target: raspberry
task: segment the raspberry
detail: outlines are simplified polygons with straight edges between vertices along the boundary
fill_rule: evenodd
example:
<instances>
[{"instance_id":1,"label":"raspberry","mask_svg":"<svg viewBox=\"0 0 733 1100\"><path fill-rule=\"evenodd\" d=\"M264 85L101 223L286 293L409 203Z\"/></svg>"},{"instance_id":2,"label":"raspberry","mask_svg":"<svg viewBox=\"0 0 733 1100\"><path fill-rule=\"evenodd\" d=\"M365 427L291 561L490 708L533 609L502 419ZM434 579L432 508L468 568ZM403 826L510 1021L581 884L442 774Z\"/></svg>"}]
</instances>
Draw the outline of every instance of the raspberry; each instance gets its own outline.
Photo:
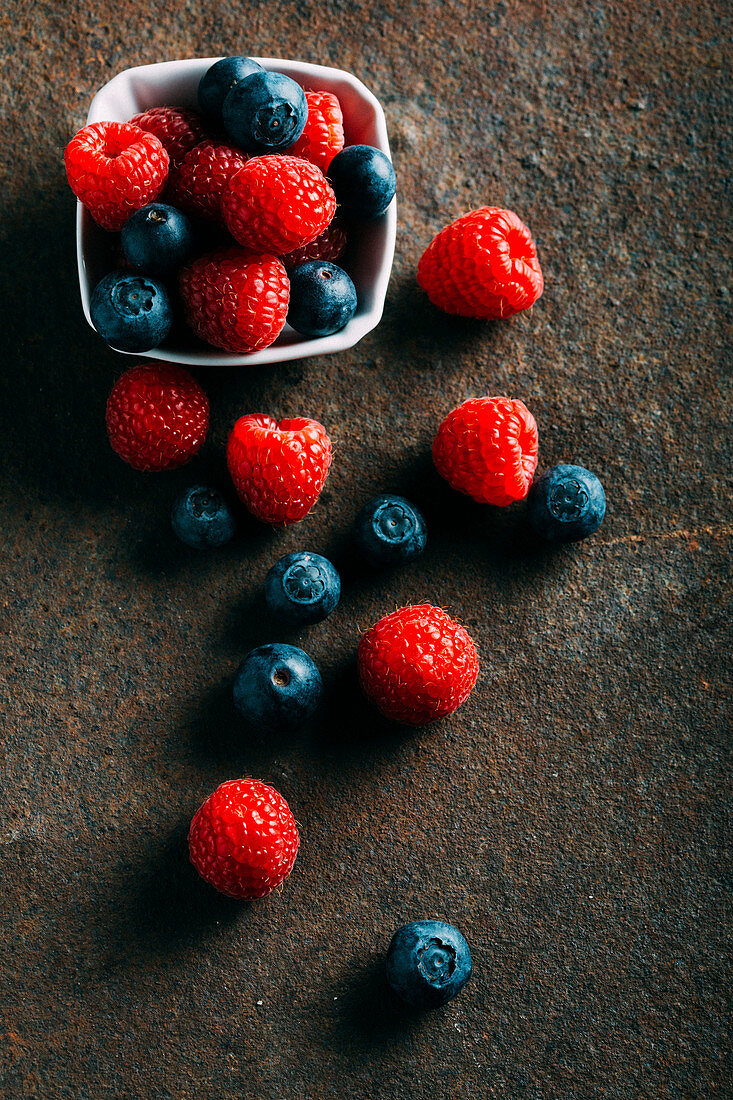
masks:
<instances>
[{"instance_id":1,"label":"raspberry","mask_svg":"<svg viewBox=\"0 0 733 1100\"><path fill-rule=\"evenodd\" d=\"M68 180L74 193L101 227L110 231L119 231L132 213L156 199L165 186L169 164L168 153L157 137L129 124L110 122L100 122L83 127L72 139L65 149L65 163Z\"/></svg>"},{"instance_id":2,"label":"raspberry","mask_svg":"<svg viewBox=\"0 0 733 1100\"><path fill-rule=\"evenodd\" d=\"M535 419L521 401L503 397L485 397L466 401L447 416L440 425L433 444L433 459L438 472L454 488L478 502L504 506L527 496L537 464L538 452L538 433Z\"/></svg>"},{"instance_id":3,"label":"raspberry","mask_svg":"<svg viewBox=\"0 0 733 1100\"><path fill-rule=\"evenodd\" d=\"M264 898L284 881L293 869L299 845L299 833L294 817L285 799L273 788L259 781L245 778L222 783L205 801L193 817L189 832L189 850L191 862L203 879L222 893L238 899Z\"/></svg>"},{"instance_id":4,"label":"raspberry","mask_svg":"<svg viewBox=\"0 0 733 1100\"><path fill-rule=\"evenodd\" d=\"M180 163L171 174L169 188L166 196L172 204L190 214L197 214L211 220L221 221L221 199L228 180L246 164L247 155L225 144L203 141L187 152Z\"/></svg>"},{"instance_id":5,"label":"raspberry","mask_svg":"<svg viewBox=\"0 0 733 1100\"><path fill-rule=\"evenodd\" d=\"M149 363L130 368L116 381L108 400L106 414L107 429L112 449L125 461L138 470L157 471L176 468L190 459L200 448L206 436L209 418L209 406L207 396L191 375L180 367L158 363Z\"/></svg>"},{"instance_id":6,"label":"raspberry","mask_svg":"<svg viewBox=\"0 0 733 1100\"><path fill-rule=\"evenodd\" d=\"M308 161L285 155L267 155L253 158L229 181L222 197L221 209L224 220L231 234L240 244L255 251L265 251L284 254L309 243L322 233L332 220L336 207L336 200L330 185L319 169Z\"/></svg>"},{"instance_id":7,"label":"raspberry","mask_svg":"<svg viewBox=\"0 0 733 1100\"><path fill-rule=\"evenodd\" d=\"M195 111L164 106L151 108L130 118L129 123L158 137L168 152L172 165L180 162L187 152L206 138L203 121Z\"/></svg>"},{"instance_id":8,"label":"raspberry","mask_svg":"<svg viewBox=\"0 0 733 1100\"><path fill-rule=\"evenodd\" d=\"M228 467L238 495L252 514L263 522L282 526L302 520L315 504L326 478L331 461L331 442L323 426L316 421L304 418L285 419L279 422L267 415L253 414L238 419L230 435L227 448Z\"/></svg>"},{"instance_id":9,"label":"raspberry","mask_svg":"<svg viewBox=\"0 0 733 1100\"><path fill-rule=\"evenodd\" d=\"M319 167L325 174L333 157L344 148L343 116L338 98L331 92L305 92L308 108L308 115L303 133L299 138L288 150L289 155L306 159Z\"/></svg>"},{"instance_id":10,"label":"raspberry","mask_svg":"<svg viewBox=\"0 0 733 1100\"><path fill-rule=\"evenodd\" d=\"M311 242L281 257L283 263L289 271L294 267L310 260L323 260L331 262L337 261L344 253L347 242L346 231L337 214L323 232Z\"/></svg>"},{"instance_id":11,"label":"raspberry","mask_svg":"<svg viewBox=\"0 0 733 1100\"><path fill-rule=\"evenodd\" d=\"M247 353L267 347L276 339L285 324L289 300L289 282L285 269L276 256L251 254L235 247L219 250L199 258L182 270L179 277L179 285L188 323L200 338L225 351Z\"/></svg>"},{"instance_id":12,"label":"raspberry","mask_svg":"<svg viewBox=\"0 0 733 1100\"><path fill-rule=\"evenodd\" d=\"M361 684L367 696L387 718L407 725L423 725L450 714L462 704L471 692L478 676L478 658L474 644L467 631L442 610L427 603L402 608L384 617L362 636L358 651L358 665Z\"/></svg>"},{"instance_id":13,"label":"raspberry","mask_svg":"<svg viewBox=\"0 0 733 1100\"><path fill-rule=\"evenodd\" d=\"M543 293L543 278L535 246L529 230L513 212L504 209L485 207L465 215L441 231L427 248L419 263L417 273L418 282L435 305L449 314L486 319L506 318L532 305Z\"/></svg>"}]
</instances>

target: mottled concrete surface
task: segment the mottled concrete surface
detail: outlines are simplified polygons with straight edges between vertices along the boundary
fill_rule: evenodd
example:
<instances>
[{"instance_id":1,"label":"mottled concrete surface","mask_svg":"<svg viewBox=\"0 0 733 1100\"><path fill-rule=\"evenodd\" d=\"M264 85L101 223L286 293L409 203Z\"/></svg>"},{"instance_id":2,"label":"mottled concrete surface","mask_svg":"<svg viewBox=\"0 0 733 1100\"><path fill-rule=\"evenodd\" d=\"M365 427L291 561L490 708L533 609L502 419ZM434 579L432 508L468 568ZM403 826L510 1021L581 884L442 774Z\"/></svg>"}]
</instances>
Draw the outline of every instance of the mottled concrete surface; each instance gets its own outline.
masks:
<instances>
[{"instance_id":1,"label":"mottled concrete surface","mask_svg":"<svg viewBox=\"0 0 733 1100\"><path fill-rule=\"evenodd\" d=\"M726 6L712 3L423 3L272 0L270 4L170 1L159 11L130 0L90 4L10 1L0 20L2 64L2 589L3 713L0 857L2 861L1 1096L59 1098L515 1098L708 1098L726 1093L726 606L730 477L724 365L732 284L724 177L731 164ZM351 68L385 102L400 187L398 252L383 324L350 353L279 367L210 374L213 426L203 455L176 475L138 476L109 453L102 422L107 390L128 361L106 349L83 322L75 283L72 203L60 157L97 87L127 65L223 51L289 56ZM522 396L540 422L542 465L577 460L597 471L607 486L610 513L598 537L578 547L547 553L528 539L520 508L499 514L453 496L430 469L429 444L440 417L463 398L488 392ZM302 526L280 535L245 522L240 540L220 554L197 555L176 544L166 525L171 496L194 477L226 482L221 450L233 418L246 411L316 415L336 440L336 460L319 508ZM475 694L455 717L420 732L389 728L363 706L352 685L357 632L399 602L440 602L469 626L483 654ZM492 327L441 318L415 288L415 261L435 230L472 205L510 205L537 236L547 289L532 313ZM303 827L297 870L280 893L250 907L231 903L198 884L184 857L185 828L199 801L223 778L257 775L285 793ZM322 665L331 697L325 719L294 739L259 739L240 726L229 703L236 661L255 642L296 637ZM475 979L451 1006L423 1017L399 1010L382 985L382 955L396 925L426 915L452 920L465 932L475 955ZM346 575L344 604L328 623L287 637L262 611L261 580L275 555L304 546L334 555ZM360 504L376 490L402 490L425 507L432 537L425 559L395 574L363 577L349 559L347 529Z\"/></svg>"}]
</instances>

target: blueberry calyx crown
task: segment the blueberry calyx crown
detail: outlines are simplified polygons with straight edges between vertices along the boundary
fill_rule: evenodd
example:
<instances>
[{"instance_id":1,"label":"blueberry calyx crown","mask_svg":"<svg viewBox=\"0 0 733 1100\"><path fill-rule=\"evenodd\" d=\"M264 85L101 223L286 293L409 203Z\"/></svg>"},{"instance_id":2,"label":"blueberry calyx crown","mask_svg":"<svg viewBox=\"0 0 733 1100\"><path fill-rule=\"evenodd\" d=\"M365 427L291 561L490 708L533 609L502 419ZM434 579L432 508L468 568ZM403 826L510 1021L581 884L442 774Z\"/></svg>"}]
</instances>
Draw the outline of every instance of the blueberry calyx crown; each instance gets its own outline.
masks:
<instances>
[{"instance_id":1,"label":"blueberry calyx crown","mask_svg":"<svg viewBox=\"0 0 733 1100\"><path fill-rule=\"evenodd\" d=\"M222 505L222 498L214 491L203 488L191 492L188 503L191 513L198 518L202 517L211 518L217 515Z\"/></svg>"},{"instance_id":2,"label":"blueberry calyx crown","mask_svg":"<svg viewBox=\"0 0 733 1100\"><path fill-rule=\"evenodd\" d=\"M590 497L586 487L577 479L571 477L564 480L551 489L548 503L550 512L561 522L568 522L580 519L588 507Z\"/></svg>"},{"instance_id":3,"label":"blueberry calyx crown","mask_svg":"<svg viewBox=\"0 0 733 1100\"><path fill-rule=\"evenodd\" d=\"M373 528L380 539L393 543L400 543L408 539L416 527L414 514L397 501L388 501L379 506L375 512L373 520Z\"/></svg>"},{"instance_id":4,"label":"blueberry calyx crown","mask_svg":"<svg viewBox=\"0 0 733 1100\"><path fill-rule=\"evenodd\" d=\"M274 141L279 144L297 129L299 121L298 115L292 104L280 101L268 104L259 109L254 115L252 131L255 140L262 144L267 145Z\"/></svg>"},{"instance_id":5,"label":"blueberry calyx crown","mask_svg":"<svg viewBox=\"0 0 733 1100\"><path fill-rule=\"evenodd\" d=\"M299 561L292 564L285 572L282 579L282 587L287 596L294 601L303 604L308 604L316 602L322 598L326 589L326 580L319 565L312 561Z\"/></svg>"},{"instance_id":6,"label":"blueberry calyx crown","mask_svg":"<svg viewBox=\"0 0 733 1100\"><path fill-rule=\"evenodd\" d=\"M155 286L147 280L141 277L130 277L119 281L113 287L111 293L111 300L115 309L122 315L135 316L149 312L153 307L157 292Z\"/></svg>"},{"instance_id":7,"label":"blueberry calyx crown","mask_svg":"<svg viewBox=\"0 0 733 1100\"><path fill-rule=\"evenodd\" d=\"M437 938L432 938L417 952L417 963L420 970L428 982L434 986L443 986L451 980L456 968L456 951L452 946Z\"/></svg>"}]
</instances>

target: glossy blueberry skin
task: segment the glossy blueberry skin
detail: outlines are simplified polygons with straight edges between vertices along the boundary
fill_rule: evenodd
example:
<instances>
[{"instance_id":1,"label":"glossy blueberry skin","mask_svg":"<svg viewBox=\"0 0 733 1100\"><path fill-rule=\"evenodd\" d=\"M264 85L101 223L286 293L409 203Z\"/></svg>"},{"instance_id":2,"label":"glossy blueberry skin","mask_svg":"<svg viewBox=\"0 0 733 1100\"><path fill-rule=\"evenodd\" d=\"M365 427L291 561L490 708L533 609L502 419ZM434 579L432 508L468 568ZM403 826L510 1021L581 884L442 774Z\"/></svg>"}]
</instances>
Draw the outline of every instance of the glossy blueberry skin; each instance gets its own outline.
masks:
<instances>
[{"instance_id":1,"label":"glossy blueberry skin","mask_svg":"<svg viewBox=\"0 0 733 1100\"><path fill-rule=\"evenodd\" d=\"M225 499L217 490L202 485L196 485L184 490L174 501L171 513L171 523L174 533L184 544L195 549L203 549L222 546L233 537L236 527L235 519Z\"/></svg>"},{"instance_id":2,"label":"glossy blueberry skin","mask_svg":"<svg viewBox=\"0 0 733 1100\"><path fill-rule=\"evenodd\" d=\"M234 683L234 704L240 714L252 724L268 730L293 730L305 723L317 710L322 694L322 680L319 670L309 655L297 647L280 643L261 646L250 651L239 666Z\"/></svg>"},{"instance_id":3,"label":"glossy blueberry skin","mask_svg":"<svg viewBox=\"0 0 733 1100\"><path fill-rule=\"evenodd\" d=\"M452 925L439 921L416 921L402 926L393 936L386 958L386 974L389 985L400 998L416 1008L432 1008L445 1004L460 992L472 974L472 962L469 948L462 934Z\"/></svg>"},{"instance_id":4,"label":"glossy blueberry skin","mask_svg":"<svg viewBox=\"0 0 733 1100\"><path fill-rule=\"evenodd\" d=\"M305 94L297 83L283 74L261 71L247 77L231 89L224 100L222 118L226 131L235 144L251 154L261 155L286 151L301 135L307 121L308 109Z\"/></svg>"},{"instance_id":5,"label":"glossy blueberry skin","mask_svg":"<svg viewBox=\"0 0 733 1100\"><path fill-rule=\"evenodd\" d=\"M396 177L392 163L386 155L376 148L366 145L353 145L345 148L332 160L327 173L342 213L348 218L359 220L370 220L379 216L387 209L396 192Z\"/></svg>"},{"instance_id":6,"label":"glossy blueberry skin","mask_svg":"<svg viewBox=\"0 0 733 1100\"><path fill-rule=\"evenodd\" d=\"M191 224L185 214L173 207L162 203L151 203L135 212L126 223L121 232L121 244L124 255L132 266L150 275L164 275L183 265L191 251L193 241Z\"/></svg>"},{"instance_id":7,"label":"glossy blueberry skin","mask_svg":"<svg viewBox=\"0 0 733 1100\"><path fill-rule=\"evenodd\" d=\"M273 615L295 625L307 625L322 621L334 610L340 600L341 586L339 574L331 562L321 555L307 552L296 552L281 557L270 569L265 580L265 597L267 605Z\"/></svg>"},{"instance_id":8,"label":"glossy blueberry skin","mask_svg":"<svg viewBox=\"0 0 733 1100\"><path fill-rule=\"evenodd\" d=\"M159 346L169 333L173 319L171 302L165 286L159 281L146 275L117 271L106 275L93 290L90 303L90 315L95 329L111 347L124 351L137 352L150 350Z\"/></svg>"},{"instance_id":9,"label":"glossy blueberry skin","mask_svg":"<svg viewBox=\"0 0 733 1100\"><path fill-rule=\"evenodd\" d=\"M303 335L314 337L328 335L342 329L352 317L357 307L357 293L351 278L344 270L332 263L320 260L311 260L299 265L290 272L290 298L287 320L291 327Z\"/></svg>"},{"instance_id":10,"label":"glossy blueberry skin","mask_svg":"<svg viewBox=\"0 0 733 1100\"><path fill-rule=\"evenodd\" d=\"M404 563L419 556L424 552L427 540L427 529L423 515L417 507L403 497L396 495L380 495L367 502L357 515L354 526L354 539L359 552L368 563L374 567Z\"/></svg>"},{"instance_id":11,"label":"glossy blueberry skin","mask_svg":"<svg viewBox=\"0 0 733 1100\"><path fill-rule=\"evenodd\" d=\"M603 521L606 510L606 498L602 484L595 474L578 465L562 464L551 468L534 480L527 497L527 512L528 522L536 534L549 541L558 542L569 542L581 540L597 531Z\"/></svg>"},{"instance_id":12,"label":"glossy blueberry skin","mask_svg":"<svg viewBox=\"0 0 733 1100\"><path fill-rule=\"evenodd\" d=\"M198 99L200 110L212 120L221 121L224 100L231 89L248 76L262 71L262 67L250 58L243 56L232 56L220 60L210 67L201 79L198 90Z\"/></svg>"}]
</instances>

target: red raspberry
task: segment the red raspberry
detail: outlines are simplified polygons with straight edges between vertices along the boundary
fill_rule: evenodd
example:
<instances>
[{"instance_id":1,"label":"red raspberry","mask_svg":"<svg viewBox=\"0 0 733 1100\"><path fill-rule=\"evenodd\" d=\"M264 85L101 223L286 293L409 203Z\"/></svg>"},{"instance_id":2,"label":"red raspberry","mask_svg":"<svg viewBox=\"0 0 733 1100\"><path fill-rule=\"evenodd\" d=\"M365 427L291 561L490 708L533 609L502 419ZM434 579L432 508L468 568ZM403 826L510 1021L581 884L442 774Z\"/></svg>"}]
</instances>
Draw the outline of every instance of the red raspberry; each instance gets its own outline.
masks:
<instances>
[{"instance_id":1,"label":"red raspberry","mask_svg":"<svg viewBox=\"0 0 733 1100\"><path fill-rule=\"evenodd\" d=\"M289 281L284 267L277 257L270 255L257 255L232 247L219 250L199 258L182 270L179 277L179 285L188 323L198 336L214 346L230 352L248 353L270 346L285 325L289 300Z\"/></svg>"},{"instance_id":2,"label":"red raspberry","mask_svg":"<svg viewBox=\"0 0 733 1100\"><path fill-rule=\"evenodd\" d=\"M346 231L337 215L322 233L311 242L281 257L288 272L294 267L309 260L324 260L335 263L344 253L347 242Z\"/></svg>"},{"instance_id":3,"label":"red raspberry","mask_svg":"<svg viewBox=\"0 0 733 1100\"><path fill-rule=\"evenodd\" d=\"M448 415L440 425L433 444L433 459L438 472L454 488L478 502L504 506L525 498L531 485L538 458L538 433L535 419L521 401L503 397L485 397L466 401Z\"/></svg>"},{"instance_id":4,"label":"red raspberry","mask_svg":"<svg viewBox=\"0 0 733 1100\"><path fill-rule=\"evenodd\" d=\"M487 319L506 318L532 305L543 293L543 278L535 246L528 228L509 210L486 207L465 215L441 231L427 248L419 262L417 274L418 282L435 305L450 314Z\"/></svg>"},{"instance_id":5,"label":"red raspberry","mask_svg":"<svg viewBox=\"0 0 733 1100\"><path fill-rule=\"evenodd\" d=\"M244 504L255 517L266 523L285 526L303 519L315 504L325 481L331 461L331 442L323 426L316 421L304 418L285 419L279 422L267 415L251 414L238 419L230 435L227 448L228 467L237 492Z\"/></svg>"},{"instance_id":6,"label":"red raspberry","mask_svg":"<svg viewBox=\"0 0 733 1100\"><path fill-rule=\"evenodd\" d=\"M129 124L110 122L100 122L83 127L72 139L65 149L65 163L68 180L74 193L101 227L110 231L119 231L133 212L157 198L165 186L169 164L168 153L157 137Z\"/></svg>"},{"instance_id":7,"label":"red raspberry","mask_svg":"<svg viewBox=\"0 0 733 1100\"><path fill-rule=\"evenodd\" d=\"M207 396L189 373L177 366L153 362L128 369L115 383L107 403L106 422L111 446L118 455L136 469L146 471L157 471L176 468L190 459L202 446L208 429L209 407Z\"/></svg>"},{"instance_id":8,"label":"red raspberry","mask_svg":"<svg viewBox=\"0 0 733 1100\"><path fill-rule=\"evenodd\" d=\"M306 124L302 135L288 150L289 155L305 159L316 164L325 175L333 157L344 148L343 116L337 95L323 91L305 92L308 108L308 114Z\"/></svg>"},{"instance_id":9,"label":"red raspberry","mask_svg":"<svg viewBox=\"0 0 733 1100\"><path fill-rule=\"evenodd\" d=\"M336 209L336 200L330 185L319 169L308 161L285 155L268 155L253 158L230 179L222 197L221 209L224 220L233 237L242 245L253 250L285 254L314 240L330 224Z\"/></svg>"},{"instance_id":10,"label":"red raspberry","mask_svg":"<svg viewBox=\"0 0 733 1100\"><path fill-rule=\"evenodd\" d=\"M273 788L259 781L245 778L222 783L205 801L193 817L189 833L189 850L191 862L204 880L226 895L240 899L262 898L279 886L292 871L299 845L299 833L294 817L285 799Z\"/></svg>"},{"instance_id":11,"label":"red raspberry","mask_svg":"<svg viewBox=\"0 0 733 1100\"><path fill-rule=\"evenodd\" d=\"M187 152L206 138L206 134L202 119L195 111L166 106L151 108L130 118L129 123L158 137L168 152L172 164L178 164Z\"/></svg>"},{"instance_id":12,"label":"red raspberry","mask_svg":"<svg viewBox=\"0 0 733 1100\"><path fill-rule=\"evenodd\" d=\"M247 155L225 144L204 141L189 151L172 173L167 196L173 204L190 214L197 214L212 220L221 221L221 199L229 179L243 167L247 160Z\"/></svg>"},{"instance_id":13,"label":"red raspberry","mask_svg":"<svg viewBox=\"0 0 733 1100\"><path fill-rule=\"evenodd\" d=\"M429 604L402 608L384 617L361 637L358 652L358 665L361 684L367 696L387 718L407 725L423 725L450 714L462 704L471 692L478 676L478 657L473 641L465 629L442 610Z\"/></svg>"}]
</instances>

